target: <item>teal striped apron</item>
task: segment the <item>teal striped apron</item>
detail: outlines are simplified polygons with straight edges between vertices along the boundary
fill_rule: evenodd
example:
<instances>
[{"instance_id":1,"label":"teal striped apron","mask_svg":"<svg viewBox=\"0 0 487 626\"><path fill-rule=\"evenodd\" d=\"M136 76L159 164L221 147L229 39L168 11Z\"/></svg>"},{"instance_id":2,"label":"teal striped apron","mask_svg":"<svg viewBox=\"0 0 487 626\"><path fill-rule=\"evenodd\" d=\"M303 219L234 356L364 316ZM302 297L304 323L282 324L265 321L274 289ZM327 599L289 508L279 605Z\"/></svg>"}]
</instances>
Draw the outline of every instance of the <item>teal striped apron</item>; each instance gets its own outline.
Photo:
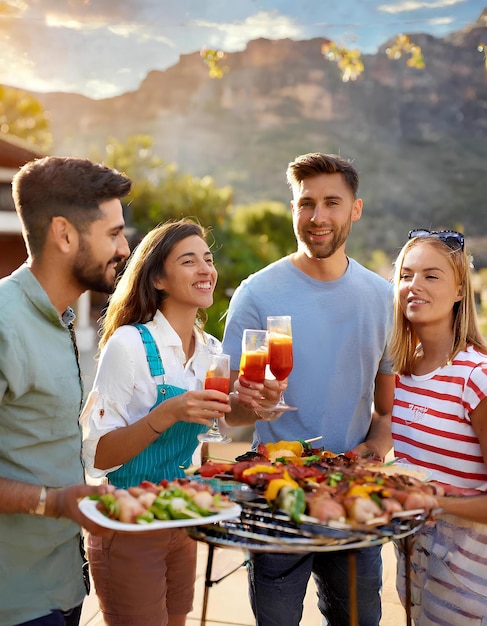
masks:
<instances>
[{"instance_id":1,"label":"teal striped apron","mask_svg":"<svg viewBox=\"0 0 487 626\"><path fill-rule=\"evenodd\" d=\"M144 479L157 483L164 479L171 480L175 478L181 478L185 476L184 469L190 467L192 456L198 444L197 435L209 429L205 425L179 421L161 434L156 440L132 459L116 470L108 473L109 482L119 488L124 488L140 484ZM186 389L164 384L164 377L165 372L159 351L151 333L144 324L133 324L139 331L143 342L150 371L152 376L162 376L162 383L157 384L157 399L151 410L167 399L184 393Z\"/></svg>"}]
</instances>

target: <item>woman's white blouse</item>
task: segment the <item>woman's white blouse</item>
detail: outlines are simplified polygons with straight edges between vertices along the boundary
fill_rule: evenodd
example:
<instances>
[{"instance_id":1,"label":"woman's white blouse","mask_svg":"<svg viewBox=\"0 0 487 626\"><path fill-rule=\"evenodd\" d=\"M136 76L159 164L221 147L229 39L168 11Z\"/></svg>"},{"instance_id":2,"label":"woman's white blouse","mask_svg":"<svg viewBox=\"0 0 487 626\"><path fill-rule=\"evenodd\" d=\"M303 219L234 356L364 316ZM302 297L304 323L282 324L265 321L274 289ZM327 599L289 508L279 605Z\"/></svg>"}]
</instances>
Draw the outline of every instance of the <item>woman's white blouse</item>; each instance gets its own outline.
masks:
<instances>
[{"instance_id":1,"label":"woman's white blouse","mask_svg":"<svg viewBox=\"0 0 487 626\"><path fill-rule=\"evenodd\" d=\"M164 383L189 390L202 390L209 362L208 355L222 352L221 343L210 335L195 329L195 350L193 355L185 365L185 356L180 338L162 313L158 311L151 322L146 323L158 347L166 375L155 377L151 376L145 350L139 331L134 327L129 325L118 328L110 338L101 353L93 388L89 395L80 419L83 430L83 455L86 471L92 478L100 478L121 466L116 466L106 470L102 470L94 468L94 460L98 439L111 430L129 425L146 416L154 405L157 397L157 384Z\"/></svg>"}]
</instances>

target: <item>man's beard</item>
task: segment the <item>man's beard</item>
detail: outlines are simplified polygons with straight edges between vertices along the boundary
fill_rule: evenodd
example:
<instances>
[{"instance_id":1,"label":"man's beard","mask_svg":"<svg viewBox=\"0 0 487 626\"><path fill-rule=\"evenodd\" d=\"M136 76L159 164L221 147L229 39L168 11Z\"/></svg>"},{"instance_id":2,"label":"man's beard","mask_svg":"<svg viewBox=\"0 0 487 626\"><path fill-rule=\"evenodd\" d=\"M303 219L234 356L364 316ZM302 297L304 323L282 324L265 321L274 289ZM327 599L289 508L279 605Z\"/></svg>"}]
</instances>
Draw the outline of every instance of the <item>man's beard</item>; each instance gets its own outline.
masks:
<instances>
[{"instance_id":1,"label":"man's beard","mask_svg":"<svg viewBox=\"0 0 487 626\"><path fill-rule=\"evenodd\" d=\"M300 235L300 240L308 250L310 258L321 259L325 259L330 257L341 247L346 243L351 230L351 218L345 224L338 229L334 229L332 239L326 242L321 243L313 241L309 236L307 232L307 228L302 229Z\"/></svg>"},{"instance_id":2,"label":"man's beard","mask_svg":"<svg viewBox=\"0 0 487 626\"><path fill-rule=\"evenodd\" d=\"M116 273L111 280L107 276L108 265L114 262L118 263L122 261L122 257L114 257L108 261L104 267L101 263L96 264L93 259L90 249L83 237L80 235L80 245L76 259L72 269L73 276L82 287L86 290L105 293L112 293L115 285Z\"/></svg>"}]
</instances>

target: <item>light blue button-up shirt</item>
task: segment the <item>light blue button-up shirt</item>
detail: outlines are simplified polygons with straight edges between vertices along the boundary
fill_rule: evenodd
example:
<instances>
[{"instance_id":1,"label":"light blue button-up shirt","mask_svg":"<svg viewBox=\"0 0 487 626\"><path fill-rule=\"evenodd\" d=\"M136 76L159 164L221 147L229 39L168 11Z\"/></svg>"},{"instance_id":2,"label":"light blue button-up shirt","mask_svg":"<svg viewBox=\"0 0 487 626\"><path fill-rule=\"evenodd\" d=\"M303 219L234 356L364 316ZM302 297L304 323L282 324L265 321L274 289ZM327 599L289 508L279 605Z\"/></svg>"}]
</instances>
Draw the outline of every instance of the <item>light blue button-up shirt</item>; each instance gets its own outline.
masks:
<instances>
[{"instance_id":1,"label":"light blue button-up shirt","mask_svg":"<svg viewBox=\"0 0 487 626\"><path fill-rule=\"evenodd\" d=\"M75 350L68 326L71 310L67 310L62 320L42 287L27 266L23 265L10 276L0 280L0 476L50 487L61 487L84 482L81 455L81 436L78 422L83 393ZM67 518L55 519L24 514L0 515L0 626L9 626L48 614L51 609L68 609L80 604L85 594L82 573L82 561L79 548L79 527Z\"/></svg>"}]
</instances>

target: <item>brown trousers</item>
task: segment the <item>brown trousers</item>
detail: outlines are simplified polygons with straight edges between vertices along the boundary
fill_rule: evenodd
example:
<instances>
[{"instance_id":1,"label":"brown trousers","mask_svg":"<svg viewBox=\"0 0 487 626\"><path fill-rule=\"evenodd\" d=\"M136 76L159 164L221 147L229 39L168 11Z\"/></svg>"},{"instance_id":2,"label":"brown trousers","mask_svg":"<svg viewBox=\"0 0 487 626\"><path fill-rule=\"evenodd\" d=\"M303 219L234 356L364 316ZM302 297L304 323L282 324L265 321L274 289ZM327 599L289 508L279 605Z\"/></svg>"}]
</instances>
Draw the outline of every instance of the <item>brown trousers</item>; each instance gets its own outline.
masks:
<instances>
[{"instance_id":1,"label":"brown trousers","mask_svg":"<svg viewBox=\"0 0 487 626\"><path fill-rule=\"evenodd\" d=\"M111 536L105 537L88 536L88 554L90 568L99 602L106 623L110 626L166 626L169 615L188 614L192 609L196 564L197 543L188 537L184 529L172 529L130 533L114 531Z\"/></svg>"}]
</instances>

